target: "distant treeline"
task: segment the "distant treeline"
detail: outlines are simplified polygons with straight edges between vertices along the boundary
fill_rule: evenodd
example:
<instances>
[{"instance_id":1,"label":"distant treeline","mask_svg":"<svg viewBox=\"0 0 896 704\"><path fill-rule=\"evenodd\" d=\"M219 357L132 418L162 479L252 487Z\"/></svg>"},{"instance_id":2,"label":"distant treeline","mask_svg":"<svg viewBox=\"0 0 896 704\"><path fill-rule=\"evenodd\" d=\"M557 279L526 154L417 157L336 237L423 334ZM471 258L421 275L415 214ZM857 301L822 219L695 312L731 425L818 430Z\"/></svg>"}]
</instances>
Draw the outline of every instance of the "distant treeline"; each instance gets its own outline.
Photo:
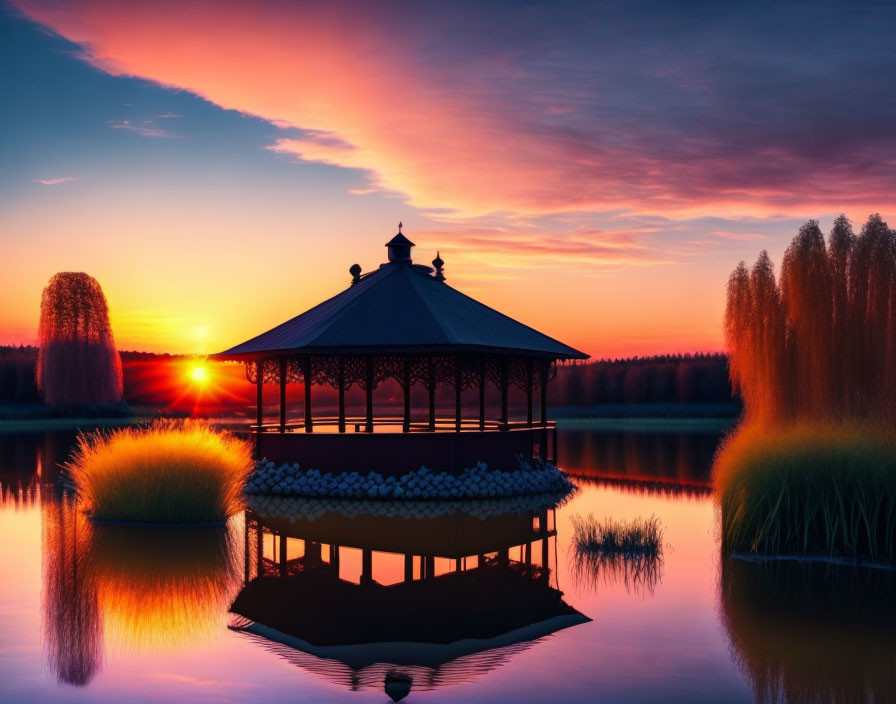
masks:
<instances>
[{"instance_id":1,"label":"distant treeline","mask_svg":"<svg viewBox=\"0 0 896 704\"><path fill-rule=\"evenodd\" d=\"M549 403L553 406L591 406L603 404L682 403L725 403L733 400L728 374L728 357L724 354L662 355L559 365L556 379L549 385ZM0 346L0 402L39 402L35 378L35 368L38 350L33 346ZM126 397L139 392L141 404L148 401L142 397L153 389L144 389L136 370L155 360L163 364L182 358L177 355L122 351L121 356L124 369ZM254 399L254 390L247 390L246 399ZM159 398L159 405L167 405L171 400Z\"/></svg>"},{"instance_id":2,"label":"distant treeline","mask_svg":"<svg viewBox=\"0 0 896 704\"><path fill-rule=\"evenodd\" d=\"M38 355L38 348L34 346L0 346L0 401L33 403L40 401L39 395L36 383L36 366Z\"/></svg>"},{"instance_id":3,"label":"distant treeline","mask_svg":"<svg viewBox=\"0 0 896 704\"><path fill-rule=\"evenodd\" d=\"M674 403L726 403L734 400L728 373L728 355L720 353L706 354L685 354L627 358L560 365L556 379L549 387L549 401L550 405L589 406L601 404Z\"/></svg>"},{"instance_id":4,"label":"distant treeline","mask_svg":"<svg viewBox=\"0 0 896 704\"><path fill-rule=\"evenodd\" d=\"M9 346L0 346L0 402L12 402L33 403L41 401L36 382L36 366L38 358L38 347L31 345ZM146 352L121 351L120 356L123 364L140 361L165 361L178 358L178 355L162 354Z\"/></svg>"}]
</instances>

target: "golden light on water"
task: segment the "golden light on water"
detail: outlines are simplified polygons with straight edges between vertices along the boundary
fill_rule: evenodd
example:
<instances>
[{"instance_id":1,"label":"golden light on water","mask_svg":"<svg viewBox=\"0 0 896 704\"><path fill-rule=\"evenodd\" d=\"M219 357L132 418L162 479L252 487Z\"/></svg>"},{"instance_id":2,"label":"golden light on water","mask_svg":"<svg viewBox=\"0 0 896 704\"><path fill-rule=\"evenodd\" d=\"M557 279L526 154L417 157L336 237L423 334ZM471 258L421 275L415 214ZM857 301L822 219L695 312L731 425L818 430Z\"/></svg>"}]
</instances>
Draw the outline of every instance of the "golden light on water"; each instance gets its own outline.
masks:
<instances>
[{"instance_id":1,"label":"golden light on water","mask_svg":"<svg viewBox=\"0 0 896 704\"><path fill-rule=\"evenodd\" d=\"M91 547L92 564L98 605L102 614L107 643L126 652L161 652L173 649L195 647L196 643L210 638L225 628L229 604L239 587L234 558L231 528L191 529L141 529L115 526L111 527L96 527Z\"/></svg>"}]
</instances>

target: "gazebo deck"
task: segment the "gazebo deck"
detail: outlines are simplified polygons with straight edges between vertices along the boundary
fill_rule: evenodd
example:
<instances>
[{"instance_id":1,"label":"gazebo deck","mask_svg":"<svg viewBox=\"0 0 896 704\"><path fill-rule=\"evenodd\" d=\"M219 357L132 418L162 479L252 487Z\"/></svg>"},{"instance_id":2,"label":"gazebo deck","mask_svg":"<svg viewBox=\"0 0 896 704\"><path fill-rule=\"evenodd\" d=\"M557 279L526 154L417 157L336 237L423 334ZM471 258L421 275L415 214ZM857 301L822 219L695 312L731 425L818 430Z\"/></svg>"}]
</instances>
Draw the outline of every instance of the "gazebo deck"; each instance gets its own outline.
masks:
<instances>
[{"instance_id":1,"label":"gazebo deck","mask_svg":"<svg viewBox=\"0 0 896 704\"><path fill-rule=\"evenodd\" d=\"M373 423L371 432L366 429L367 420L365 416L348 416L344 418L345 433L389 433L400 432L423 433L439 433L465 431L488 432L501 432L519 429L555 428L554 421L528 423L527 421L514 421L502 422L499 418L487 419L483 422L476 418L461 419L460 423L453 417L436 418L433 424L426 420L414 421L409 424L407 430L403 430L404 420L402 416L378 416ZM285 433L306 432L306 423L299 418L283 424L277 422L253 423L249 427L253 433ZM315 415L311 427L313 432L334 433L340 432L340 420L338 416Z\"/></svg>"},{"instance_id":2,"label":"gazebo deck","mask_svg":"<svg viewBox=\"0 0 896 704\"><path fill-rule=\"evenodd\" d=\"M305 432L304 424L265 424L252 426L258 459L266 458L278 464L299 462L301 467L326 472L358 471L367 472L376 471L384 475L400 475L424 466L435 471L458 473L480 461L494 468L514 469L516 456L534 457L552 461L556 459L556 426L552 421L543 426L530 426L526 423L500 423L492 420L482 429L478 420L462 422L459 431L455 419L437 421L433 430L428 423L412 423L405 432L403 419L378 419L371 432L367 432L365 418L346 419L346 432L339 432L338 420L314 417L313 432Z\"/></svg>"}]
</instances>

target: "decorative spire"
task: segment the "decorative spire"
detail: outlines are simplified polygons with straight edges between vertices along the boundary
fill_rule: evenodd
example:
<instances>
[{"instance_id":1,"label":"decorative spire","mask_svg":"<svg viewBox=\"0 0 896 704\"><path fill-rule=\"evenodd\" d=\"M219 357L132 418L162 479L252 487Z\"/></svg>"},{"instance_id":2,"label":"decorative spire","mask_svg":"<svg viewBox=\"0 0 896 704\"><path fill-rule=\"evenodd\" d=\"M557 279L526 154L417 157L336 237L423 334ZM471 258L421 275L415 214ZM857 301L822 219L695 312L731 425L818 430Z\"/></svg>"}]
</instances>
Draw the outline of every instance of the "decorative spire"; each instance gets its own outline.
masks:
<instances>
[{"instance_id":1,"label":"decorative spire","mask_svg":"<svg viewBox=\"0 0 896 704\"><path fill-rule=\"evenodd\" d=\"M404 223L400 222L398 223L399 232L386 244L389 262L395 262L409 264L412 262L411 255L411 249L414 245L401 231Z\"/></svg>"},{"instance_id":2,"label":"decorative spire","mask_svg":"<svg viewBox=\"0 0 896 704\"><path fill-rule=\"evenodd\" d=\"M434 278L440 282L444 282L446 278L443 272L444 261L440 258L440 252L437 251L437 257L431 262L435 268L435 273Z\"/></svg>"},{"instance_id":3,"label":"decorative spire","mask_svg":"<svg viewBox=\"0 0 896 704\"><path fill-rule=\"evenodd\" d=\"M360 277L362 270L359 264L355 263L350 267L349 272L352 276L351 286L360 282Z\"/></svg>"}]
</instances>

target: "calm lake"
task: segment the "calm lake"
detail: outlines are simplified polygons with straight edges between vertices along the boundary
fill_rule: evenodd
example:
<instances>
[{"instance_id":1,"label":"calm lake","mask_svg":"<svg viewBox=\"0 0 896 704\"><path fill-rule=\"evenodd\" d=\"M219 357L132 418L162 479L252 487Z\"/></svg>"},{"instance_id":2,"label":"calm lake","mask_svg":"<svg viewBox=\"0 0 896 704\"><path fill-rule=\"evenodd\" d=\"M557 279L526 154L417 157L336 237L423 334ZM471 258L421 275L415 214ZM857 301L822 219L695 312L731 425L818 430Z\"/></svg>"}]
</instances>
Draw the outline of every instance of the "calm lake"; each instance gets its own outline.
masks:
<instances>
[{"instance_id":1,"label":"calm lake","mask_svg":"<svg viewBox=\"0 0 896 704\"><path fill-rule=\"evenodd\" d=\"M854 570L764 566L721 559L708 473L719 433L624 433L575 428L559 430L558 463L572 475L580 491L555 510L547 499L448 506L257 500L224 530L165 530L91 526L54 487L56 468L70 453L74 432L0 434L0 700L141 702L388 701L387 693L406 701L543 702L609 702L896 701L896 646L890 577ZM618 563L583 568L569 548L575 514L624 519L657 515L665 531L663 561L646 565Z\"/></svg>"}]
</instances>

